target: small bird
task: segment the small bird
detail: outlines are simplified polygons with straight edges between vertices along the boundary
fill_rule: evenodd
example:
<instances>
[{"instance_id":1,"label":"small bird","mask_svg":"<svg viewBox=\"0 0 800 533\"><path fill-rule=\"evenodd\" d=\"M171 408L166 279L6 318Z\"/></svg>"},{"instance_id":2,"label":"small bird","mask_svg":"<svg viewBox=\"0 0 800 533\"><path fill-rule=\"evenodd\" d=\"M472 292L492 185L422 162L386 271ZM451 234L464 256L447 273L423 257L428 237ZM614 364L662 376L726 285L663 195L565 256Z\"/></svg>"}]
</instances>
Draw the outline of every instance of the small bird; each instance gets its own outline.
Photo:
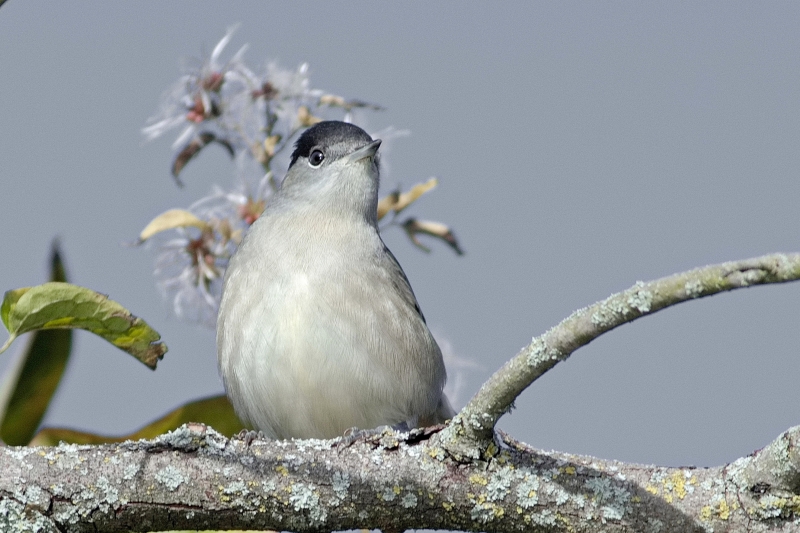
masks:
<instances>
[{"instance_id":1,"label":"small bird","mask_svg":"<svg viewBox=\"0 0 800 533\"><path fill-rule=\"evenodd\" d=\"M285 180L270 200L262 215L255 221L231 259L225 276L217 324L217 347L219 367L228 395L239 417L270 438L336 438L352 428L370 429L385 425L410 428L443 422L455 414L443 390L446 374L441 351L430 332L405 273L380 237L377 222L379 175L378 149L381 143L353 124L326 120L309 128L297 140Z\"/></svg>"}]
</instances>

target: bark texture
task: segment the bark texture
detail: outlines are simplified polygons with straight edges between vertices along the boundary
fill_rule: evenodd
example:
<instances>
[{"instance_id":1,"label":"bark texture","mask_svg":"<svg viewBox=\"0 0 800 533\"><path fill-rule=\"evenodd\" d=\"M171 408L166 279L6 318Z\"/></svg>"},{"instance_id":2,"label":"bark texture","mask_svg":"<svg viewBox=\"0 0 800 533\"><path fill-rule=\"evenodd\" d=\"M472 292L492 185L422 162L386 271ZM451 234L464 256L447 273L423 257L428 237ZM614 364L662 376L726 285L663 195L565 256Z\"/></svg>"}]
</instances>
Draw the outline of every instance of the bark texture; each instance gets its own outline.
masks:
<instances>
[{"instance_id":1,"label":"bark texture","mask_svg":"<svg viewBox=\"0 0 800 533\"><path fill-rule=\"evenodd\" d=\"M499 433L484 458L459 462L436 444L439 427L402 434L389 432L350 440L257 441L230 440L203 425L187 425L157 439L100 446L10 447L0 448L0 531L9 532L156 531L174 529L268 529L304 532L372 528L398 532L411 527L473 531L656 532L797 531L800 520L800 427L792 428L759 452L718 468L670 468L622 463L581 456L536 450Z\"/></svg>"}]
</instances>

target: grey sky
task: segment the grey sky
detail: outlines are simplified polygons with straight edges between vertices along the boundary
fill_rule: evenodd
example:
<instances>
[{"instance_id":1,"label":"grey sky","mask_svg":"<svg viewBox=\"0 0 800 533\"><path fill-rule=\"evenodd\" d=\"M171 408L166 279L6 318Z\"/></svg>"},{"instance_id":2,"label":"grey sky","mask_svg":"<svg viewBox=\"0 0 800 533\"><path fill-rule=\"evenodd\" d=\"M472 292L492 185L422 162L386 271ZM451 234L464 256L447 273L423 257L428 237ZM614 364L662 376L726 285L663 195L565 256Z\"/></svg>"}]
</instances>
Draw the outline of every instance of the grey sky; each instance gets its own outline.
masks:
<instances>
[{"instance_id":1,"label":"grey sky","mask_svg":"<svg viewBox=\"0 0 800 533\"><path fill-rule=\"evenodd\" d=\"M390 124L413 132L392 144L384 190L438 176L441 186L412 209L414 214L451 223L467 253L463 258L434 243L431 255L419 252L396 230L384 236L406 271L430 325L482 368L469 373L458 403L462 405L487 377L522 346L573 311L633 284L701 265L778 251L796 251L800 122L800 5L788 2L756 3L483 3L441 2L432 4L205 2L46 2L10 0L0 10L0 228L0 288L4 290L43 282L49 240L60 235L71 281L108 294L159 329L171 349L155 373L90 334L78 334L74 357L46 423L109 433L129 432L187 400L219 392L212 332L174 319L153 285L151 252L126 246L153 216L171 207L184 207L208 193L213 184L230 185L233 169L221 150L209 150L185 169L185 189L176 188L169 175L172 136L144 145L139 130L157 109L161 93L178 77L181 59L209 51L232 23L242 22L228 51L249 43L246 59L255 68L275 59L288 68L308 61L313 87L387 106L363 125L374 132ZM500 426L533 446L648 463L714 465L756 450L800 420L798 333L800 284L745 290L679 306L619 329L584 348L532 386Z\"/></svg>"}]
</instances>

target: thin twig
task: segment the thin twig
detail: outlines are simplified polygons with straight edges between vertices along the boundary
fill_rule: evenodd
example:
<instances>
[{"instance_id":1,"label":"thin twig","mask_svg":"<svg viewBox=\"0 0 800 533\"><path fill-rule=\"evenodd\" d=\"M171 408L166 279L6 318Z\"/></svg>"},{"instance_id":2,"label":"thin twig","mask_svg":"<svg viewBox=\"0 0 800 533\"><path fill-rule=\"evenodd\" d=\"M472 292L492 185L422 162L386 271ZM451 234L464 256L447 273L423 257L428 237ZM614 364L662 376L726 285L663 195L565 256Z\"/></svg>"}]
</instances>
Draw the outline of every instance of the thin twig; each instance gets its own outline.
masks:
<instances>
[{"instance_id":1,"label":"thin twig","mask_svg":"<svg viewBox=\"0 0 800 533\"><path fill-rule=\"evenodd\" d=\"M440 436L441 445L456 457L478 457L491 445L494 427L500 417L508 411L520 393L547 371L570 356L574 351L614 328L678 303L749 286L794 281L800 279L800 254L776 254L702 267L646 283L638 282L631 288L590 306L577 311L553 328L536 338L485 382L482 387Z\"/></svg>"}]
</instances>

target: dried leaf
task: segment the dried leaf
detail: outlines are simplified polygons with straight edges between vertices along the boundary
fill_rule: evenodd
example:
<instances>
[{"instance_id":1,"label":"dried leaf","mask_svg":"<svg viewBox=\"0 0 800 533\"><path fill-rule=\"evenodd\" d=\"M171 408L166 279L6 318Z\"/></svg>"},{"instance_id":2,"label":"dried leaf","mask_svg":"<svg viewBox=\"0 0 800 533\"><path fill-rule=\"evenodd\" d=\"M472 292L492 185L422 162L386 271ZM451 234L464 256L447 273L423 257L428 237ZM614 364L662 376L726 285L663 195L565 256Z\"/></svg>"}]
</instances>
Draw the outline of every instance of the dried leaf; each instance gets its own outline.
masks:
<instances>
[{"instance_id":1,"label":"dried leaf","mask_svg":"<svg viewBox=\"0 0 800 533\"><path fill-rule=\"evenodd\" d=\"M400 191L396 190L383 198L379 200L377 208L377 219L380 220L389 212L394 208L398 201L400 197Z\"/></svg>"},{"instance_id":2,"label":"dried leaf","mask_svg":"<svg viewBox=\"0 0 800 533\"><path fill-rule=\"evenodd\" d=\"M298 120L301 125L305 127L310 127L324 120L311 114L307 106L300 106L298 110Z\"/></svg>"},{"instance_id":3,"label":"dried leaf","mask_svg":"<svg viewBox=\"0 0 800 533\"><path fill-rule=\"evenodd\" d=\"M155 217L141 232L139 238L139 244L156 234L166 230L175 229L181 227L195 227L202 230L210 229L207 222L200 219L195 215L189 211L181 209L171 209Z\"/></svg>"},{"instance_id":4,"label":"dried leaf","mask_svg":"<svg viewBox=\"0 0 800 533\"><path fill-rule=\"evenodd\" d=\"M343 97L335 95L329 94L325 94L320 97L319 101L319 105L326 105L340 107L344 107L346 101Z\"/></svg>"},{"instance_id":5,"label":"dried leaf","mask_svg":"<svg viewBox=\"0 0 800 533\"><path fill-rule=\"evenodd\" d=\"M275 154L275 150L278 143L281 139L281 135L271 135L264 140L263 144L263 148L265 153L270 160Z\"/></svg>"},{"instance_id":6,"label":"dried leaf","mask_svg":"<svg viewBox=\"0 0 800 533\"><path fill-rule=\"evenodd\" d=\"M227 243L231 239L232 233L232 228L228 219L222 219L217 225L217 230L220 235L222 239L222 244Z\"/></svg>"},{"instance_id":7,"label":"dried leaf","mask_svg":"<svg viewBox=\"0 0 800 533\"><path fill-rule=\"evenodd\" d=\"M378 202L377 213L378 221L391 211L394 211L397 215L418 199L424 194L437 186L438 182L437 178L430 178L427 182L417 184L412 187L410 191L403 193L399 190L394 191L383 198Z\"/></svg>"},{"instance_id":8,"label":"dried leaf","mask_svg":"<svg viewBox=\"0 0 800 533\"><path fill-rule=\"evenodd\" d=\"M141 319L134 316L120 304L90 289L62 282L50 282L41 285L7 291L0 307L0 318L10 333L10 337L0 350L4 351L16 337L25 333L38 330L78 328L92 332L132 355L154 370L157 362L167 351L166 345L159 341L161 336Z\"/></svg>"},{"instance_id":9,"label":"dried leaf","mask_svg":"<svg viewBox=\"0 0 800 533\"><path fill-rule=\"evenodd\" d=\"M355 108L367 108L380 111L386 109L381 106L363 101L359 100L347 100L340 96L329 94L321 96L318 102L319 105L326 105L334 107L340 107L349 111Z\"/></svg>"},{"instance_id":10,"label":"dried leaf","mask_svg":"<svg viewBox=\"0 0 800 533\"><path fill-rule=\"evenodd\" d=\"M418 220L414 218L408 218L402 225L412 242L427 253L431 250L423 245L416 236L419 234L423 234L435 237L445 242L459 255L463 255L463 251L460 247L454 235L448 226L438 222Z\"/></svg>"},{"instance_id":11,"label":"dried leaf","mask_svg":"<svg viewBox=\"0 0 800 533\"><path fill-rule=\"evenodd\" d=\"M431 178L426 182L417 184L408 192L400 194L397 203L393 208L396 213L399 213L418 199L424 194L436 187L439 181L435 178Z\"/></svg>"}]
</instances>

